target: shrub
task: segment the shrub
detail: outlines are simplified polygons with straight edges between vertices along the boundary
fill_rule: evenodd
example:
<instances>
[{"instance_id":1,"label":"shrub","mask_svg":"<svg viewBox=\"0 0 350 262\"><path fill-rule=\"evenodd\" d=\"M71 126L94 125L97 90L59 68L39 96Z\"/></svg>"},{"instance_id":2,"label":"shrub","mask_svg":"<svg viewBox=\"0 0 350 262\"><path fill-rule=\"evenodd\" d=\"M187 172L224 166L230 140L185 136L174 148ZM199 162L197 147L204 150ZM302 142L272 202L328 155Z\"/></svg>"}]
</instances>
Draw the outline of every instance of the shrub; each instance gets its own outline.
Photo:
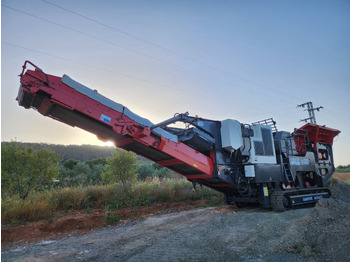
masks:
<instances>
[{"instance_id":1,"label":"shrub","mask_svg":"<svg viewBox=\"0 0 350 262\"><path fill-rule=\"evenodd\" d=\"M90 196L88 195L88 191L83 187L69 187L53 191L52 201L53 201L55 206L59 209L64 210L69 210L73 209L77 210L86 208L88 205Z\"/></svg>"},{"instance_id":2,"label":"shrub","mask_svg":"<svg viewBox=\"0 0 350 262\"><path fill-rule=\"evenodd\" d=\"M97 159L89 161L85 163L73 159L69 159L60 166L60 173L58 177L60 181L59 185L65 187L69 187L83 185L83 186L101 184L102 180L101 175L104 170L104 159Z\"/></svg>"},{"instance_id":3,"label":"shrub","mask_svg":"<svg viewBox=\"0 0 350 262\"><path fill-rule=\"evenodd\" d=\"M151 163L149 164L144 164L139 166L136 171L138 179L140 180L144 180L147 178L156 178L154 177L162 178L166 178L177 177L175 172L156 163ZM183 179L182 175L181 178Z\"/></svg>"},{"instance_id":4,"label":"shrub","mask_svg":"<svg viewBox=\"0 0 350 262\"><path fill-rule=\"evenodd\" d=\"M31 191L38 190L45 190L52 186L52 181L59 173L58 165L59 161L59 157L53 150L46 148L41 148L36 150L24 144L17 142L12 142L10 143L1 145L1 175L2 197L18 194L17 195L24 200L28 196Z\"/></svg>"},{"instance_id":5,"label":"shrub","mask_svg":"<svg viewBox=\"0 0 350 262\"><path fill-rule=\"evenodd\" d=\"M2 198L1 209L2 214L1 217L2 222L9 223L22 223L26 221L34 221L48 218L52 216L56 209L55 204L51 202L52 196L51 192L47 191L48 192L39 192L30 195L24 200L16 196L11 198L3 199Z\"/></svg>"},{"instance_id":6,"label":"shrub","mask_svg":"<svg viewBox=\"0 0 350 262\"><path fill-rule=\"evenodd\" d=\"M336 172L343 173L350 173L350 165L345 166L339 165L341 166L336 167Z\"/></svg>"},{"instance_id":7,"label":"shrub","mask_svg":"<svg viewBox=\"0 0 350 262\"><path fill-rule=\"evenodd\" d=\"M112 157L107 158L107 163L105 167L105 171L101 175L103 181L110 184L121 182L123 185L129 182L135 181L137 176L135 172L137 168L136 156L134 153L122 150L123 149L116 148L114 153Z\"/></svg>"}]
</instances>

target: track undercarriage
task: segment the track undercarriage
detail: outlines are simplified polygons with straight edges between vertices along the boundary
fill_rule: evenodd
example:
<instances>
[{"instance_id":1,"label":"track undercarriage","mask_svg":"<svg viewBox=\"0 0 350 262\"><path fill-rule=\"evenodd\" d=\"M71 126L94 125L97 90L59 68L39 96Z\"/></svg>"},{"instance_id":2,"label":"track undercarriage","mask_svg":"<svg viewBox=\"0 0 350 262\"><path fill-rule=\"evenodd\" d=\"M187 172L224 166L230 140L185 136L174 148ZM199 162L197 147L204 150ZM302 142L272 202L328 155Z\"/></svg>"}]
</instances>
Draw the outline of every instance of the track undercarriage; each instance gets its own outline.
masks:
<instances>
[{"instance_id":1,"label":"track undercarriage","mask_svg":"<svg viewBox=\"0 0 350 262\"><path fill-rule=\"evenodd\" d=\"M324 198L329 198L331 195L331 191L325 187L320 188L316 188L296 189L281 190L273 192L270 197L271 206L273 210L282 212L287 210L301 208L309 207L313 207L317 203L319 199Z\"/></svg>"}]
</instances>

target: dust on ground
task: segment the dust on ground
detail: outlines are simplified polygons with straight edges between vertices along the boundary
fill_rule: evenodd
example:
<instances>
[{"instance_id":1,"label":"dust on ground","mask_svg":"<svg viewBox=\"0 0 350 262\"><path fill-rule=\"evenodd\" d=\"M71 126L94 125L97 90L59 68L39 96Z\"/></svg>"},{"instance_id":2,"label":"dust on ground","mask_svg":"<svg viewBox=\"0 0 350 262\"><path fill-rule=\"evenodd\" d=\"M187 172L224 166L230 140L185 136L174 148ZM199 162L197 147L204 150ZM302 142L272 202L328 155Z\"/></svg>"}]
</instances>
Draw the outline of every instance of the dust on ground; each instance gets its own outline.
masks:
<instances>
[{"instance_id":1,"label":"dust on ground","mask_svg":"<svg viewBox=\"0 0 350 262\"><path fill-rule=\"evenodd\" d=\"M280 213L256 208L238 209L234 206L222 207L200 208L149 217L141 221L127 222L122 225L102 228L86 234L60 237L53 237L44 241L7 247L2 250L2 261L225 261L349 261L350 253L350 185L338 180L332 180L330 187L333 194L331 199L321 199L315 208L301 209Z\"/></svg>"}]
</instances>

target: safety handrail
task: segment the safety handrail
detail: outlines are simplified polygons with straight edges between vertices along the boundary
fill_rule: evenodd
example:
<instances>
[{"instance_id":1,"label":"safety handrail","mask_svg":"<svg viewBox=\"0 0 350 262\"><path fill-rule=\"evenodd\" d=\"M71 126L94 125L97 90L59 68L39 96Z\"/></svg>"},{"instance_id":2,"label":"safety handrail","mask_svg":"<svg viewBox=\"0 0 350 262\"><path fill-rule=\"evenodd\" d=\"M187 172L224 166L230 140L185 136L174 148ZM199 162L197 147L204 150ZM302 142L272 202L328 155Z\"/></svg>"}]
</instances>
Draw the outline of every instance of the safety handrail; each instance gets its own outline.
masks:
<instances>
[{"instance_id":1,"label":"safety handrail","mask_svg":"<svg viewBox=\"0 0 350 262\"><path fill-rule=\"evenodd\" d=\"M48 86L49 86L49 82L48 77L43 71L43 70L30 61L28 60L27 59L22 67L22 71L20 75L18 76L23 77L25 71L27 67L27 63L28 64L32 65L35 69L35 70L40 72L44 75L46 79L46 83L44 83Z\"/></svg>"}]
</instances>

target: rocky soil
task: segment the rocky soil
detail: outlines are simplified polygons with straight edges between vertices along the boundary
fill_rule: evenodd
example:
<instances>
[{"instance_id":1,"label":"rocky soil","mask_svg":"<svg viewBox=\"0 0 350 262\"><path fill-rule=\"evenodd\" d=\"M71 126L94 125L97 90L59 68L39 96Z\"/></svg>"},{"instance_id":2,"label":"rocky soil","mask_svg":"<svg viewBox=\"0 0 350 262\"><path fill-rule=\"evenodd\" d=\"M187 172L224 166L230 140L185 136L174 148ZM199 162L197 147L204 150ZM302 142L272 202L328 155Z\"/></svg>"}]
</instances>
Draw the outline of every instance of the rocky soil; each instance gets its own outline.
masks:
<instances>
[{"instance_id":1,"label":"rocky soil","mask_svg":"<svg viewBox=\"0 0 350 262\"><path fill-rule=\"evenodd\" d=\"M315 208L301 209L280 213L256 208L238 209L234 206L222 207L200 208L148 217L143 220L135 222L128 222L118 226L101 228L88 233L69 236L52 237L38 242L8 246L3 246L2 253L2 261L342 261L350 261L350 185L337 180L332 180L331 189L334 195L329 199L321 199Z\"/></svg>"}]
</instances>

